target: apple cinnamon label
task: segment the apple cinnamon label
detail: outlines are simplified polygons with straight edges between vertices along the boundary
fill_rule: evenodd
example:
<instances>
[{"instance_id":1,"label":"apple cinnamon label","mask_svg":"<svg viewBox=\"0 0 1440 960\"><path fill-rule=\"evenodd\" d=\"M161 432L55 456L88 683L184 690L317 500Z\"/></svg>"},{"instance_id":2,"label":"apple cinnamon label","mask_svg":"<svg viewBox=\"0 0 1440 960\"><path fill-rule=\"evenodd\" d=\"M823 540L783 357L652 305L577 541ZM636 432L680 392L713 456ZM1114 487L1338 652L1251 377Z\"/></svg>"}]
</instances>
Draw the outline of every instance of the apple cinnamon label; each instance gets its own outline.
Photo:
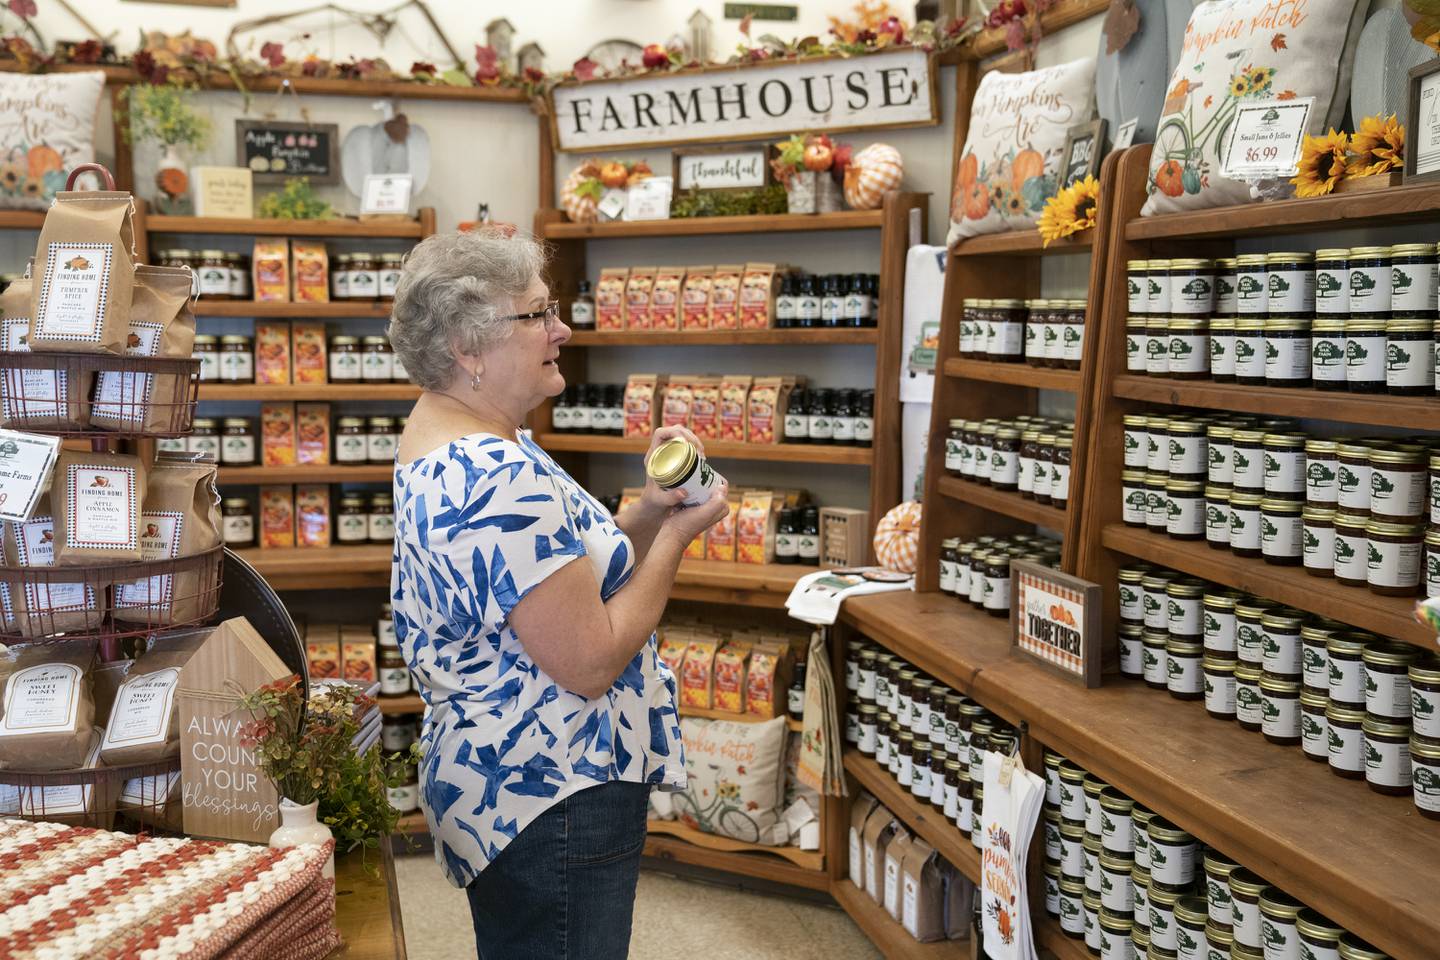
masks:
<instances>
[{"instance_id":1,"label":"apple cinnamon label","mask_svg":"<svg viewBox=\"0 0 1440 960\"><path fill-rule=\"evenodd\" d=\"M66 480L67 512L65 533L69 545L91 549L138 550L137 510L137 479L135 468L75 464L70 466Z\"/></svg>"},{"instance_id":2,"label":"apple cinnamon label","mask_svg":"<svg viewBox=\"0 0 1440 960\"><path fill-rule=\"evenodd\" d=\"M36 335L46 340L67 340L97 343L101 340L114 251L111 243L85 243L51 242L46 257L46 270L42 278L35 321Z\"/></svg>"}]
</instances>

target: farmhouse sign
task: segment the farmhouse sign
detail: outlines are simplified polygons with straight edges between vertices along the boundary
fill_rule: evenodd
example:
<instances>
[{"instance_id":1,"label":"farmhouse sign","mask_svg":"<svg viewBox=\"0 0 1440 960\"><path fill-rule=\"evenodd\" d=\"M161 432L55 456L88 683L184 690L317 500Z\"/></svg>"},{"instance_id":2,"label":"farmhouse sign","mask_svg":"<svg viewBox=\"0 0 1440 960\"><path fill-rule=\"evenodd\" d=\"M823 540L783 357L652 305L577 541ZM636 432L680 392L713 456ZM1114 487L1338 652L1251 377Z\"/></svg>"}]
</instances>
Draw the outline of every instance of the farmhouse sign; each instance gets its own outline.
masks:
<instances>
[{"instance_id":1,"label":"farmhouse sign","mask_svg":"<svg viewBox=\"0 0 1440 960\"><path fill-rule=\"evenodd\" d=\"M549 103L554 147L563 152L756 139L821 128L829 132L939 124L933 59L923 50L907 48L850 58L824 57L699 69L605 81L560 84L552 90Z\"/></svg>"}]
</instances>

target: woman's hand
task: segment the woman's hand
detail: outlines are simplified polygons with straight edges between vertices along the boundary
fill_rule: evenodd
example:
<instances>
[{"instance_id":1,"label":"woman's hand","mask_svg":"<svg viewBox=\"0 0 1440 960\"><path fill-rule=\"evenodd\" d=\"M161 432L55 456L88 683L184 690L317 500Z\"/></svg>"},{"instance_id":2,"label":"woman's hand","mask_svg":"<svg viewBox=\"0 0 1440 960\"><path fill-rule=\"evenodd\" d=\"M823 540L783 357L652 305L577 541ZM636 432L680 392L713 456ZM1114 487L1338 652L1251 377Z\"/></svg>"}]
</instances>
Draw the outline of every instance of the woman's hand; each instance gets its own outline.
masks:
<instances>
[{"instance_id":1,"label":"woman's hand","mask_svg":"<svg viewBox=\"0 0 1440 960\"><path fill-rule=\"evenodd\" d=\"M664 490L649 477L647 469L645 484L641 502L652 515L664 517L684 500L686 494L681 490ZM645 456L644 461L647 467L651 456L658 446L669 440L677 437L687 440L696 447L703 458L704 454L703 443L689 430L680 426L660 427L653 432L651 444Z\"/></svg>"},{"instance_id":2,"label":"woman's hand","mask_svg":"<svg viewBox=\"0 0 1440 960\"><path fill-rule=\"evenodd\" d=\"M709 500L695 507L676 509L663 521L662 530L674 533L682 546L690 543L698 536L724 518L729 511L728 496L728 481L722 481L712 494Z\"/></svg>"}]
</instances>

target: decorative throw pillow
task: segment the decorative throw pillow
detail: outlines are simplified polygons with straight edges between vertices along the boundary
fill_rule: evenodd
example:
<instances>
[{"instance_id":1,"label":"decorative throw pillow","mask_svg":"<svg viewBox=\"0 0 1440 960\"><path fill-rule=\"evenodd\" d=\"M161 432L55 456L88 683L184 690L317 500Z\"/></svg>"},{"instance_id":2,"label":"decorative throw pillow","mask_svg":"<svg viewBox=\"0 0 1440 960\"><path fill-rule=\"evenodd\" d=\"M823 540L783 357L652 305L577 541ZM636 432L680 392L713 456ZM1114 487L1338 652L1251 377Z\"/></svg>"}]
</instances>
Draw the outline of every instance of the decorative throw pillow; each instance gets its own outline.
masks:
<instances>
[{"instance_id":1,"label":"decorative throw pillow","mask_svg":"<svg viewBox=\"0 0 1440 960\"><path fill-rule=\"evenodd\" d=\"M786 719L779 717L760 723L682 718L681 725L686 755L687 787L672 796L673 811L683 823L702 831L742 841L776 846L788 843L788 829L781 817L784 792Z\"/></svg>"},{"instance_id":2,"label":"decorative throw pillow","mask_svg":"<svg viewBox=\"0 0 1440 960\"><path fill-rule=\"evenodd\" d=\"M992 70L983 78L973 100L968 131L952 198L949 246L968 236L1032 228L1056 186L1056 178L1068 129L1091 118L1096 60L1085 58L1061 65L1016 75Z\"/></svg>"},{"instance_id":3,"label":"decorative throw pillow","mask_svg":"<svg viewBox=\"0 0 1440 960\"><path fill-rule=\"evenodd\" d=\"M47 210L56 192L63 190L68 171L79 164L93 161L96 122L99 100L104 87L105 74L96 72L33 75L0 72L0 208Z\"/></svg>"},{"instance_id":4,"label":"decorative throw pillow","mask_svg":"<svg viewBox=\"0 0 1440 960\"><path fill-rule=\"evenodd\" d=\"M1220 169L1236 111L1243 104L1275 99L1315 97L1306 132L1314 135L1340 123L1344 115L1355 46L1369 4L1345 0L1262 6L1251 0L1210 0L1197 6L1186 27L1182 55L1170 79L1154 143L1149 172L1149 196L1141 212L1144 216L1251 202L1249 184L1220 176Z\"/></svg>"}]
</instances>

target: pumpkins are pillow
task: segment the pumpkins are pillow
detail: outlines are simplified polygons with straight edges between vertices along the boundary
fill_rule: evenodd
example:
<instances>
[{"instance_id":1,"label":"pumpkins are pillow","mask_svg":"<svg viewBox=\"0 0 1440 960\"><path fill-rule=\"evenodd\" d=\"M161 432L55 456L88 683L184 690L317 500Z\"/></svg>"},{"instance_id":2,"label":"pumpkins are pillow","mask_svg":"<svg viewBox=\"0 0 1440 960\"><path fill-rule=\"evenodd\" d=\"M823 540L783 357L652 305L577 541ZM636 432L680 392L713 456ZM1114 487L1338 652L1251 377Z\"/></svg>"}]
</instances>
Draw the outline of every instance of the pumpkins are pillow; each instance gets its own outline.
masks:
<instances>
[{"instance_id":1,"label":"pumpkins are pillow","mask_svg":"<svg viewBox=\"0 0 1440 960\"><path fill-rule=\"evenodd\" d=\"M55 193L64 190L67 173L72 167L95 160L95 130L99 101L104 88L105 74L98 72L31 75L0 72L0 208L45 210L49 207Z\"/></svg>"},{"instance_id":2,"label":"pumpkins are pillow","mask_svg":"<svg viewBox=\"0 0 1440 960\"><path fill-rule=\"evenodd\" d=\"M1144 216L1252 202L1249 184L1220 176L1220 170L1236 112L1242 104L1315 97L1306 130L1313 136L1341 123L1345 112L1355 48L1369 3L1355 0L1210 0L1196 7L1186 27L1181 55L1168 85L1151 156Z\"/></svg>"},{"instance_id":3,"label":"pumpkins are pillow","mask_svg":"<svg viewBox=\"0 0 1440 960\"><path fill-rule=\"evenodd\" d=\"M1094 90L1095 59L1086 58L1053 67L1019 74L992 71L983 77L972 102L969 126L952 199L949 246L966 237L1034 227L1048 198L1054 194L1063 148L1069 128L1091 119Z\"/></svg>"}]
</instances>

